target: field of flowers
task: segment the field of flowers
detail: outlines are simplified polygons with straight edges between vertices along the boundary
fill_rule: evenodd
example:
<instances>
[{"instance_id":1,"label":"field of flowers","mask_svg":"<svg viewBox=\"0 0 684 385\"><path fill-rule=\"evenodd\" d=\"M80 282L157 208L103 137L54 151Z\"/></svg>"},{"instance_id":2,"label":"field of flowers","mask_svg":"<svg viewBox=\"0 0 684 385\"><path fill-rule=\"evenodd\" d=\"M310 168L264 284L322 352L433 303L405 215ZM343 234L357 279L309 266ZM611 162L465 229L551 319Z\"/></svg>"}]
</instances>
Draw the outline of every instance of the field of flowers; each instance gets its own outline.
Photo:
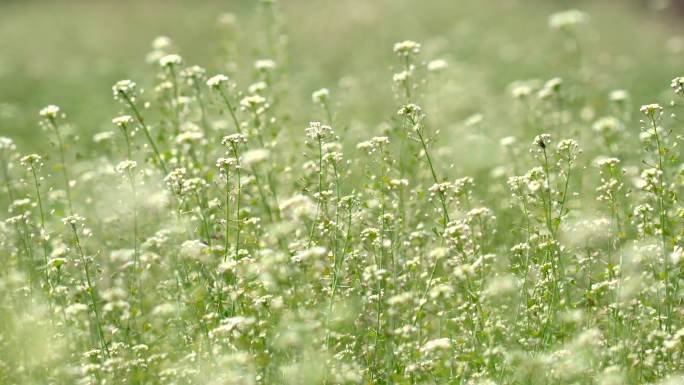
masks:
<instances>
[{"instance_id":1,"label":"field of flowers","mask_svg":"<svg viewBox=\"0 0 684 385\"><path fill-rule=\"evenodd\" d=\"M239 1L229 10L224 3L136 2L0 4L0 62L0 204L4 209L0 230L0 384L326 385L331 384L684 384L684 158L681 153L684 90L684 29L663 13L664 1L645 9L626 2L583 2L569 11L558 3L505 0L426 1L423 6L409 0L287 1Z\"/></svg>"}]
</instances>

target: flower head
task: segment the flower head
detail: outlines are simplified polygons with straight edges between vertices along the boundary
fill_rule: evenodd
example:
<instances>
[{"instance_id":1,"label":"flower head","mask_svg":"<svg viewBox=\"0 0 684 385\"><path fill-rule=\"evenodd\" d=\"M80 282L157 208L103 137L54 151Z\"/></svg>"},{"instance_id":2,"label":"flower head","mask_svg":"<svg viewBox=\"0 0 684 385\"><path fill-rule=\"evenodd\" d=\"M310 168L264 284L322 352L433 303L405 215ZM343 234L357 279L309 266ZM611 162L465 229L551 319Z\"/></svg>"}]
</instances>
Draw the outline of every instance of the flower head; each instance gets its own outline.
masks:
<instances>
[{"instance_id":1,"label":"flower head","mask_svg":"<svg viewBox=\"0 0 684 385\"><path fill-rule=\"evenodd\" d=\"M130 80L126 79L127 80L121 80L114 84L112 88L114 97L117 98L121 95L127 95L133 92L136 87L136 83Z\"/></svg>"},{"instance_id":2,"label":"flower head","mask_svg":"<svg viewBox=\"0 0 684 385\"><path fill-rule=\"evenodd\" d=\"M643 105L640 108L640 112L646 116L652 119L656 119L660 117L661 116L663 112L663 108L659 104L655 103L651 104Z\"/></svg>"},{"instance_id":3,"label":"flower head","mask_svg":"<svg viewBox=\"0 0 684 385\"><path fill-rule=\"evenodd\" d=\"M129 124L133 122L133 118L131 116L127 115L122 115L112 119L112 123L118 127L123 129L127 128Z\"/></svg>"},{"instance_id":4,"label":"flower head","mask_svg":"<svg viewBox=\"0 0 684 385\"><path fill-rule=\"evenodd\" d=\"M227 76L223 74L218 74L209 78L206 83L208 87L213 88L218 88L222 85L227 83L229 80L228 76Z\"/></svg>"},{"instance_id":5,"label":"flower head","mask_svg":"<svg viewBox=\"0 0 684 385\"><path fill-rule=\"evenodd\" d=\"M408 40L403 41L394 44L393 51L396 54L400 57L407 57L413 55L417 55L420 51L421 45L414 41Z\"/></svg>"},{"instance_id":6,"label":"flower head","mask_svg":"<svg viewBox=\"0 0 684 385\"><path fill-rule=\"evenodd\" d=\"M234 134L228 135L223 137L223 138L221 142L224 146L232 145L231 146L247 142L247 138L246 135L240 133L236 133Z\"/></svg>"},{"instance_id":7,"label":"flower head","mask_svg":"<svg viewBox=\"0 0 684 385\"><path fill-rule=\"evenodd\" d=\"M159 60L159 65L162 67L171 67L182 64L182 57L176 54L171 54L163 56Z\"/></svg>"},{"instance_id":8,"label":"flower head","mask_svg":"<svg viewBox=\"0 0 684 385\"><path fill-rule=\"evenodd\" d=\"M330 91L326 88L322 88L312 93L312 101L315 103L322 104L326 103L330 96Z\"/></svg>"},{"instance_id":9,"label":"flower head","mask_svg":"<svg viewBox=\"0 0 684 385\"><path fill-rule=\"evenodd\" d=\"M44 117L51 120L55 119L59 114L60 110L59 106L53 105L48 105L40 110L40 116Z\"/></svg>"},{"instance_id":10,"label":"flower head","mask_svg":"<svg viewBox=\"0 0 684 385\"><path fill-rule=\"evenodd\" d=\"M588 23L590 18L588 14L578 10L569 10L565 11L552 14L549 18L549 25L552 29L559 30L571 30L576 28L577 26Z\"/></svg>"},{"instance_id":11,"label":"flower head","mask_svg":"<svg viewBox=\"0 0 684 385\"><path fill-rule=\"evenodd\" d=\"M129 175L137 166L137 162L132 160L125 160L120 162L119 162L115 169L117 173L124 175Z\"/></svg>"},{"instance_id":12,"label":"flower head","mask_svg":"<svg viewBox=\"0 0 684 385\"><path fill-rule=\"evenodd\" d=\"M674 78L671 82L671 86L674 92L679 95L684 96L684 76Z\"/></svg>"}]
</instances>

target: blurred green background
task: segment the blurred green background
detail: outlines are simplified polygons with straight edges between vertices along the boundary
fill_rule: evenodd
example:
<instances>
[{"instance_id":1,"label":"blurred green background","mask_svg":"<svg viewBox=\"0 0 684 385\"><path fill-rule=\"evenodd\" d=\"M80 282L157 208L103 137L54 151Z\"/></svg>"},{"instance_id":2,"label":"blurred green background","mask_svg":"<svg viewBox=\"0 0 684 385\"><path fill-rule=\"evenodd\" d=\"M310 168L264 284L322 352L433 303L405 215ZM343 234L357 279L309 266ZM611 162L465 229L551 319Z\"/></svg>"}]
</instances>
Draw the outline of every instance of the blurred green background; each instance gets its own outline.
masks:
<instances>
[{"instance_id":1,"label":"blurred green background","mask_svg":"<svg viewBox=\"0 0 684 385\"><path fill-rule=\"evenodd\" d=\"M499 118L507 85L516 80L532 78L544 79L572 74L575 68L562 49L563 40L548 28L548 14L575 7L591 14L591 24L580 34L586 66L598 75L591 78L597 91L623 88L638 96L635 105L655 99L666 89L670 79L684 70L684 28L672 9L659 9L663 2L599 1L429 0L288 0L279 2L289 37L290 97L294 126L307 121L311 113L310 93L319 87L329 87L337 98L340 113L351 126L356 122L368 131L394 113L396 102L392 97L391 74L396 61L391 50L392 43L409 38L423 43L423 59L444 58L450 63L448 75L435 84L449 84L447 91L430 93L441 96L438 122L458 133L458 125L474 113L484 113L492 132L505 134L506 119ZM47 144L38 126L38 109L49 103L59 104L82 135L84 147L93 133L112 128L110 121L119 108L111 99L111 84L127 77L151 89L155 68L144 61L152 40L161 34L172 38L187 63L207 66L209 74L223 71L222 48L224 41L236 41L239 70L249 73L252 61L263 57L258 47L272 19L260 12L256 0L190 1L168 0L82 1L0 1L0 135L14 137L23 152L39 149ZM223 29L217 21L224 12L234 13L238 27Z\"/></svg>"}]
</instances>

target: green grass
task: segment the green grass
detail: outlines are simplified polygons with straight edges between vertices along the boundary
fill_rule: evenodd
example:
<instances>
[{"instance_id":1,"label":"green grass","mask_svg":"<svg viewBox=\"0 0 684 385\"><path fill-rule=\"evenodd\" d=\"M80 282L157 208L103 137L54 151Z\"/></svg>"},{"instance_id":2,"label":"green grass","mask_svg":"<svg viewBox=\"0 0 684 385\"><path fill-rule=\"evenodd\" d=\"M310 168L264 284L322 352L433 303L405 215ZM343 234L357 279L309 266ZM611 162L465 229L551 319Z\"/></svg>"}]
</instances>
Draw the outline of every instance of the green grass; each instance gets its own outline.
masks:
<instances>
[{"instance_id":1,"label":"green grass","mask_svg":"<svg viewBox=\"0 0 684 385\"><path fill-rule=\"evenodd\" d=\"M0 229L0 384L606 384L681 383L683 370L682 237L683 233L681 130L681 81L684 44L678 18L629 2L331 0L264 2L117 1L9 2L0 4L0 204L7 208ZM591 20L558 30L549 26L549 16L569 8L581 9ZM150 43L162 34L173 42L153 49Z\"/></svg>"}]
</instances>

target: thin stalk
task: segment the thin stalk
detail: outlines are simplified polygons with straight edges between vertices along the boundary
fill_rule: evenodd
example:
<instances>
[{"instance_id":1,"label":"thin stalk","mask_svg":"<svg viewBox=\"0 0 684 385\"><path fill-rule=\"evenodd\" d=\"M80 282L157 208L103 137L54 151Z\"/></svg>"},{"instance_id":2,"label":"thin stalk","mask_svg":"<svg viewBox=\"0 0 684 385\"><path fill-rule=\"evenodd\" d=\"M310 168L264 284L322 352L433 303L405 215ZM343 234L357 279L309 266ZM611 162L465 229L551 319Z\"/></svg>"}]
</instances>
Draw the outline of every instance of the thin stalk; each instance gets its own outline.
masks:
<instances>
[{"instance_id":1,"label":"thin stalk","mask_svg":"<svg viewBox=\"0 0 684 385\"><path fill-rule=\"evenodd\" d=\"M152 148L155 156L164 175L168 175L168 170L166 164L163 159L149 131L149 129L144 120L140 112L133 102L131 98L125 92L120 92L124 99L132 110L137 121L139 126L141 127L146 138L149 144Z\"/></svg>"},{"instance_id":2,"label":"thin stalk","mask_svg":"<svg viewBox=\"0 0 684 385\"><path fill-rule=\"evenodd\" d=\"M78 232L75 225L71 224L71 228L74 235L75 242L83 265L89 295L95 316L96 326L101 347L108 357L110 354L109 349L105 340L101 324L100 315L97 303L95 289L92 283L88 267L88 263L78 235Z\"/></svg>"}]
</instances>

